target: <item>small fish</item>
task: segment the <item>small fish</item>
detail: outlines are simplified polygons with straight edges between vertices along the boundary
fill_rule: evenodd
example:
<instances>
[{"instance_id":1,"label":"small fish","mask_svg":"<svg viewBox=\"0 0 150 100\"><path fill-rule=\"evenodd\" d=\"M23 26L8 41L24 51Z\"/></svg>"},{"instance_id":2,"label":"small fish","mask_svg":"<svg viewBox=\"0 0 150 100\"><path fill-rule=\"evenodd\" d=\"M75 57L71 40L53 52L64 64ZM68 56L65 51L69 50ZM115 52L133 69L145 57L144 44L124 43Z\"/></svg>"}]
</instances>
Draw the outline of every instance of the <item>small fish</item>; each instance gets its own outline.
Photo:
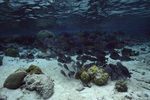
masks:
<instances>
[{"instance_id":1,"label":"small fish","mask_svg":"<svg viewBox=\"0 0 150 100\"><path fill-rule=\"evenodd\" d=\"M60 63L57 64L61 67L62 67L64 66Z\"/></svg>"},{"instance_id":2,"label":"small fish","mask_svg":"<svg viewBox=\"0 0 150 100\"><path fill-rule=\"evenodd\" d=\"M77 61L76 64L78 69L79 68L80 70L80 67L81 69L84 63L80 64L81 63Z\"/></svg>"},{"instance_id":3,"label":"small fish","mask_svg":"<svg viewBox=\"0 0 150 100\"><path fill-rule=\"evenodd\" d=\"M89 60L92 61L97 61L97 58L91 57L89 57Z\"/></svg>"},{"instance_id":4,"label":"small fish","mask_svg":"<svg viewBox=\"0 0 150 100\"><path fill-rule=\"evenodd\" d=\"M72 67L76 72L76 67L74 62L72 65Z\"/></svg>"},{"instance_id":5,"label":"small fish","mask_svg":"<svg viewBox=\"0 0 150 100\"><path fill-rule=\"evenodd\" d=\"M78 66L80 66L80 62L77 61L76 64Z\"/></svg>"},{"instance_id":6,"label":"small fish","mask_svg":"<svg viewBox=\"0 0 150 100\"><path fill-rule=\"evenodd\" d=\"M66 77L67 77L66 73L62 70L61 71L60 70L61 74L65 76Z\"/></svg>"},{"instance_id":7,"label":"small fish","mask_svg":"<svg viewBox=\"0 0 150 100\"><path fill-rule=\"evenodd\" d=\"M68 74L69 77L71 77L76 73L74 71L70 71Z\"/></svg>"},{"instance_id":8,"label":"small fish","mask_svg":"<svg viewBox=\"0 0 150 100\"><path fill-rule=\"evenodd\" d=\"M65 64L64 63L64 68L69 71L69 69L67 65Z\"/></svg>"}]
</instances>

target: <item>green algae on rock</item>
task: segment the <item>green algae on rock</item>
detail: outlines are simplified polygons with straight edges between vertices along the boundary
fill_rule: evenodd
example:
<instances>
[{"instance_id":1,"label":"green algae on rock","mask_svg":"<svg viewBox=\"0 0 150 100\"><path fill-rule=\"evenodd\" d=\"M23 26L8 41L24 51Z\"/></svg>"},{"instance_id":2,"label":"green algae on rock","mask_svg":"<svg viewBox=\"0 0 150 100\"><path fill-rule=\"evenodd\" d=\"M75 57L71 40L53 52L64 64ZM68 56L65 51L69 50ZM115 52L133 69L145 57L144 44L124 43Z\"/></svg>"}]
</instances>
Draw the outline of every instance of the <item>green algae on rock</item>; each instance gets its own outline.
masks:
<instances>
[{"instance_id":1,"label":"green algae on rock","mask_svg":"<svg viewBox=\"0 0 150 100\"><path fill-rule=\"evenodd\" d=\"M26 72L32 74L44 74L40 68L34 65L30 65L28 69L26 69Z\"/></svg>"}]
</instances>

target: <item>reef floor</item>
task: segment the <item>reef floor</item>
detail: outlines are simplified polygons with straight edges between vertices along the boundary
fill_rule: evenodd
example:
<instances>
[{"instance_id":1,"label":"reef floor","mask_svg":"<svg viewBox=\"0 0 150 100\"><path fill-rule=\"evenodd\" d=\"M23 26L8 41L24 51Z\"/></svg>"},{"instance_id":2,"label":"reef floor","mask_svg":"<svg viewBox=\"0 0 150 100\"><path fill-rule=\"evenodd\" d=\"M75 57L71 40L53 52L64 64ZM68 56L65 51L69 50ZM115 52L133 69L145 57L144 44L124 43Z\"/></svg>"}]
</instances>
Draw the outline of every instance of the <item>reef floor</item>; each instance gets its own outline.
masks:
<instances>
[{"instance_id":1,"label":"reef floor","mask_svg":"<svg viewBox=\"0 0 150 100\"><path fill-rule=\"evenodd\" d=\"M58 65L59 62L55 59L51 59L49 60L36 58L31 61L26 59L21 59L12 57L4 56L3 60L3 64L0 68L0 96L3 98L8 98L5 100L42 100L42 98L37 94L33 91L23 90L19 88L19 89L14 90L8 89L3 87L3 84L7 77L12 73L19 68L27 68L32 64L40 67L43 72L47 75L51 77L54 81L55 86L54 87L54 94L47 100L150 100L150 77L149 79L150 73L150 47L147 46L143 44L144 45L138 46L133 46L132 49L134 50L138 50L140 54L135 57L131 57L135 60L131 61L122 61L121 63L129 69L129 71L133 73L131 78L126 80L128 88L128 92L118 92L114 89L115 83L117 81L113 81L109 80L107 85L102 86L98 86L94 84L91 84L91 87L84 87L82 84L81 80L76 80L78 79L63 76L60 72L60 70L65 69ZM111 59L107 54L106 58L108 58L108 62L107 63L115 64L120 60L115 60ZM147 48L144 52L139 48L144 48L142 47ZM75 60L76 56L72 56L71 58ZM79 92L78 89L82 89Z\"/></svg>"}]
</instances>

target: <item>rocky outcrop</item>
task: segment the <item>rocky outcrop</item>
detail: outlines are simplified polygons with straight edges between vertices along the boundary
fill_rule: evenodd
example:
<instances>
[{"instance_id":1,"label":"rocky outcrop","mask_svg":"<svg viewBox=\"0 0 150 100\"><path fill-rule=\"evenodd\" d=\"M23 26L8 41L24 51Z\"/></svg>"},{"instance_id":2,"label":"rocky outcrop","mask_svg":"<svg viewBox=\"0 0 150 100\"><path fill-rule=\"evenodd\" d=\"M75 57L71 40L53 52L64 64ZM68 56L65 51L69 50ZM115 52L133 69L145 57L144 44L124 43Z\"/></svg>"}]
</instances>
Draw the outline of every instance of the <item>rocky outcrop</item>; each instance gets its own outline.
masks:
<instances>
[{"instance_id":1,"label":"rocky outcrop","mask_svg":"<svg viewBox=\"0 0 150 100\"><path fill-rule=\"evenodd\" d=\"M34 74L30 75L30 74L25 77L23 82L26 84L22 87L24 88L31 91L35 91L40 95L42 95L40 96L44 98L42 99L47 99L51 97L51 96L54 92L54 84L52 79L48 76L41 74Z\"/></svg>"}]
</instances>

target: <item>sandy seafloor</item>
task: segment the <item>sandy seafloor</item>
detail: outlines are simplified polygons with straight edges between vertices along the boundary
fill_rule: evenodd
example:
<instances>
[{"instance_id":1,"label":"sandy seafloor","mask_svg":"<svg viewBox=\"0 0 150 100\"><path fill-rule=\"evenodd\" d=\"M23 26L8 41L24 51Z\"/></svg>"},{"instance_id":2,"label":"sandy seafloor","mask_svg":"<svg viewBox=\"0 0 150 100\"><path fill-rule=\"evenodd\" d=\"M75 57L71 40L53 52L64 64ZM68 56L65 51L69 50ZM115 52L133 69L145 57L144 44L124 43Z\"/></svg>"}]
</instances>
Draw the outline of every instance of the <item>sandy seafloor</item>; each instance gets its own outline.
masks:
<instances>
[{"instance_id":1,"label":"sandy seafloor","mask_svg":"<svg viewBox=\"0 0 150 100\"><path fill-rule=\"evenodd\" d=\"M0 96L5 97L7 97L7 100L42 100L42 98L36 93L37 92L18 89L14 90L3 88L3 84L6 78L15 71L19 68L27 68L32 64L39 66L44 73L52 78L54 81L55 86L54 87L54 94L47 100L150 100L150 52L150 47L147 47L149 46L142 44L144 45L138 46L140 45L132 47L133 50L137 50L141 53L140 54L139 56L131 57L135 59L134 61L122 61L121 63L129 69L129 71L133 73L131 78L126 80L128 88L128 92L118 92L114 89L115 83L117 81L113 81L109 80L108 84L103 86L98 86L94 84L89 88L90 87L84 87L85 89L81 91L80 92L76 90L83 86L81 81L74 78L71 78L63 76L60 72L60 70L65 68L58 66L58 61L55 59L50 59L50 60L35 58L33 61L29 62L25 59L21 59L17 58L9 57L4 56L3 60L3 64L0 68ZM119 60L114 60L108 57L108 63L116 64ZM140 48L143 48L142 47L146 48L146 51L141 51ZM71 58L75 59L75 56Z\"/></svg>"}]
</instances>

